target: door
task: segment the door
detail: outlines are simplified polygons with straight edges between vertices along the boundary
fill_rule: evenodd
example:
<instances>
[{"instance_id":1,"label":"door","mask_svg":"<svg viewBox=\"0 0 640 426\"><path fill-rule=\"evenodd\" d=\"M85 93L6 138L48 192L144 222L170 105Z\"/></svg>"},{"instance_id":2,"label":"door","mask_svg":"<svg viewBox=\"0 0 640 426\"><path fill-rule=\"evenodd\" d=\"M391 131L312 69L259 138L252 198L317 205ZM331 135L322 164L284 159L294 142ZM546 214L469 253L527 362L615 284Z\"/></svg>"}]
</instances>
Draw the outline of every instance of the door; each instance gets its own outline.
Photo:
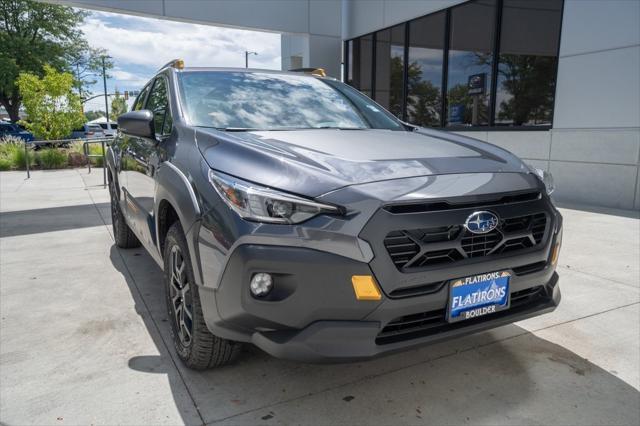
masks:
<instances>
[{"instance_id":1,"label":"door","mask_svg":"<svg viewBox=\"0 0 640 426\"><path fill-rule=\"evenodd\" d=\"M143 108L149 110L153 113L154 127L156 136L155 140L131 136L127 136L126 147L123 151L127 163L125 193L127 214L132 228L142 243L150 248L155 246L154 198L156 185L155 180L155 174L161 161L159 144L171 134L172 122L168 101L167 82L165 76L159 76L154 82Z\"/></svg>"}]
</instances>

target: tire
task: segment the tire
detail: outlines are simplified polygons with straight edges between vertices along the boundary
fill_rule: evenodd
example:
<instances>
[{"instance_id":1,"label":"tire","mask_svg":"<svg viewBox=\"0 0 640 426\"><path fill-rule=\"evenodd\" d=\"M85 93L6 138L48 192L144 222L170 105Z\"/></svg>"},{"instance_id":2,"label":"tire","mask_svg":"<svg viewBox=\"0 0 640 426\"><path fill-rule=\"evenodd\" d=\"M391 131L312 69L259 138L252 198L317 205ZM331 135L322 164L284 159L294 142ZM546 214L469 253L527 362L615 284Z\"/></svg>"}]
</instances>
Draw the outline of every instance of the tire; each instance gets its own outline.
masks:
<instances>
[{"instance_id":1,"label":"tire","mask_svg":"<svg viewBox=\"0 0 640 426\"><path fill-rule=\"evenodd\" d=\"M192 369L201 370L221 366L231 362L238 356L242 344L215 336L208 329L204 320L198 288L195 282L186 240L180 222L175 222L168 231L164 246L164 276L168 318L171 325L171 334L177 354L186 366Z\"/></svg>"},{"instance_id":2,"label":"tire","mask_svg":"<svg viewBox=\"0 0 640 426\"><path fill-rule=\"evenodd\" d=\"M112 225L115 242L117 247L122 248L135 248L141 245L138 239L128 225L122 212L120 207L116 193L114 180L110 178L109 187L111 206Z\"/></svg>"}]
</instances>

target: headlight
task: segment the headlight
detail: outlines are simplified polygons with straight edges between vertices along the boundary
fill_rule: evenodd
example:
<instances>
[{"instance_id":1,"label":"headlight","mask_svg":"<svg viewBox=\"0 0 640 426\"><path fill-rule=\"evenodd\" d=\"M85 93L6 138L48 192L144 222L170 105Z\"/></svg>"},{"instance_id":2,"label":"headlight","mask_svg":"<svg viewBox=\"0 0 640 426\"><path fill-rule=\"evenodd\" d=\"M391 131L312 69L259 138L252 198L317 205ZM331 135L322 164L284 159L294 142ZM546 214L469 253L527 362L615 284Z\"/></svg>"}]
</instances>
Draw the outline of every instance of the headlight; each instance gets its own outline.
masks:
<instances>
[{"instance_id":1,"label":"headlight","mask_svg":"<svg viewBox=\"0 0 640 426\"><path fill-rule=\"evenodd\" d=\"M554 179L551 173L541 169L528 165L529 169L542 181L545 186L547 194L549 195L553 193L555 189Z\"/></svg>"},{"instance_id":2,"label":"headlight","mask_svg":"<svg viewBox=\"0 0 640 426\"><path fill-rule=\"evenodd\" d=\"M300 223L322 213L342 213L339 207L316 202L234 179L211 170L209 170L209 180L217 192L226 203L244 219L262 222L287 224Z\"/></svg>"}]
</instances>

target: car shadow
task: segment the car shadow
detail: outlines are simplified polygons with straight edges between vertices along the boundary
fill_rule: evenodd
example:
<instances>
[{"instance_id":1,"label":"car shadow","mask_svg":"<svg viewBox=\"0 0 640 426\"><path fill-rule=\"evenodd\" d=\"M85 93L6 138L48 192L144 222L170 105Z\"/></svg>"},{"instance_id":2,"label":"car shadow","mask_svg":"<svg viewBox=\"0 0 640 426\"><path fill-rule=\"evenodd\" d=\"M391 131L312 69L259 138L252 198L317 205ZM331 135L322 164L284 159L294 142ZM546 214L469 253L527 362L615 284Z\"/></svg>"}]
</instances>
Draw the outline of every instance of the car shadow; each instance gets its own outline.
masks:
<instances>
[{"instance_id":1,"label":"car shadow","mask_svg":"<svg viewBox=\"0 0 640 426\"><path fill-rule=\"evenodd\" d=\"M60 207L44 208L39 209L4 212L0 213L0 238L74 229L92 227L103 225L101 216L95 214L96 209L110 209L110 203L100 203L92 204L74 205L69 205Z\"/></svg>"},{"instance_id":2,"label":"car shadow","mask_svg":"<svg viewBox=\"0 0 640 426\"><path fill-rule=\"evenodd\" d=\"M164 302L161 270L143 249L122 250L113 246L110 253L111 263L125 278L137 310L157 347L160 356L136 356L129 360L129 368L151 374L166 374L178 409L187 424L221 421L250 424L275 422L303 424L414 424L418 423L451 424L638 424L640 417L640 392L614 375L559 345L543 340L515 325L365 362L327 365L304 364L276 359L248 344L235 364L202 372L187 369L179 362L173 349Z\"/></svg>"}]
</instances>

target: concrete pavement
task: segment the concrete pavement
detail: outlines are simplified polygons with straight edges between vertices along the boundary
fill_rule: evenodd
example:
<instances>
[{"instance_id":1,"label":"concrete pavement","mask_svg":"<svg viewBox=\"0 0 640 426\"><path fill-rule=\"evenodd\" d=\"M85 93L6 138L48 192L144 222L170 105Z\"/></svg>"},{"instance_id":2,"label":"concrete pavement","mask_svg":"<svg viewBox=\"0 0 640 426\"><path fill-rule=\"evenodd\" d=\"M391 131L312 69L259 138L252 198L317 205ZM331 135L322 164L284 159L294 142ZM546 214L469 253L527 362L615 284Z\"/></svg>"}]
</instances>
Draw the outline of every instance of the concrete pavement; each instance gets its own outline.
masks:
<instances>
[{"instance_id":1,"label":"concrete pavement","mask_svg":"<svg viewBox=\"0 0 640 426\"><path fill-rule=\"evenodd\" d=\"M254 348L247 348L235 365L205 372L186 370L172 352L162 295L161 271L143 249L121 250L113 246L107 191L102 188L100 170L35 171L27 182L23 172L0 172L0 422L7 424L533 424L640 424L640 223L635 212L594 212L565 208L564 248L560 258L562 306L554 313L465 338L367 362L336 365L310 365L276 360Z\"/></svg>"}]
</instances>

